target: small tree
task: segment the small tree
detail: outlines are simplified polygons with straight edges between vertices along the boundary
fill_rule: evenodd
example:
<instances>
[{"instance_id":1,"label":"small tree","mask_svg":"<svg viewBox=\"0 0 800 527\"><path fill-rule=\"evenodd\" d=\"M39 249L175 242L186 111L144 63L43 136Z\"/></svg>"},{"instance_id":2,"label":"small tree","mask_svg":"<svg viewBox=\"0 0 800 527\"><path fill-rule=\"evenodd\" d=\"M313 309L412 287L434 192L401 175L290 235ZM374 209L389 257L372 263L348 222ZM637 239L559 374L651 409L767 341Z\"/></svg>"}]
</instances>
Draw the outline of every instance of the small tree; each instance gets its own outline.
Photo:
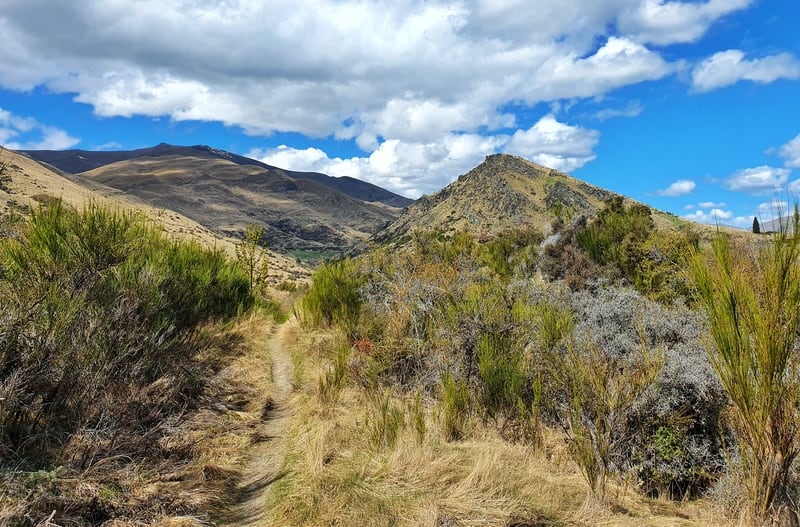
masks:
<instances>
[{"instance_id":1,"label":"small tree","mask_svg":"<svg viewBox=\"0 0 800 527\"><path fill-rule=\"evenodd\" d=\"M268 273L268 254L266 248L260 243L265 233L265 227L257 224L248 224L245 229L244 238L238 242L235 248L236 260L248 275L250 288L254 292L260 290L264 287Z\"/></svg>"},{"instance_id":2,"label":"small tree","mask_svg":"<svg viewBox=\"0 0 800 527\"><path fill-rule=\"evenodd\" d=\"M757 217L754 217L753 220L752 229L753 233L758 234L762 233L761 232L760 225Z\"/></svg>"},{"instance_id":3,"label":"small tree","mask_svg":"<svg viewBox=\"0 0 800 527\"><path fill-rule=\"evenodd\" d=\"M745 519L755 526L779 514L786 496L790 467L800 451L800 374L795 346L800 323L800 218L796 204L792 223L783 222L771 240L754 253L733 246L729 238L719 232L713 243L713 255L709 261L697 251L692 256L690 269L696 284L699 298L708 315L712 345L707 346L707 354L731 402L731 424L737 434L741 466L739 476L746 495Z\"/></svg>"}]
</instances>

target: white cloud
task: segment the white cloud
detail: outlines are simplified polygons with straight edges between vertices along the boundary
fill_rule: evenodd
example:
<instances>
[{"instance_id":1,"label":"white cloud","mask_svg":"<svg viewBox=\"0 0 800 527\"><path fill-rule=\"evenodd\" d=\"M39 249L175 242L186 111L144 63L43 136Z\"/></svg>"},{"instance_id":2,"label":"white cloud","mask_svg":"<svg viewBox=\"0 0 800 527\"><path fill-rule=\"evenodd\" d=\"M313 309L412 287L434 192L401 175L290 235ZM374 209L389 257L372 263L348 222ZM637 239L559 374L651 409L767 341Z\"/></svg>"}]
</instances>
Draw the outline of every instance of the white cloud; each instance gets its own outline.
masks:
<instances>
[{"instance_id":1,"label":"white cloud","mask_svg":"<svg viewBox=\"0 0 800 527\"><path fill-rule=\"evenodd\" d=\"M42 124L33 118L14 115L0 107L0 143L7 148L15 150L55 150L66 149L78 144L80 140L71 136L65 130Z\"/></svg>"},{"instance_id":2,"label":"white cloud","mask_svg":"<svg viewBox=\"0 0 800 527\"><path fill-rule=\"evenodd\" d=\"M636 117L643 112L644 108L640 101L630 101L628 105L622 108L609 108L598 111L592 116L596 119L602 121L614 118L621 117L629 118Z\"/></svg>"},{"instance_id":3,"label":"white cloud","mask_svg":"<svg viewBox=\"0 0 800 527\"><path fill-rule=\"evenodd\" d=\"M683 218L696 222L710 224L722 223L735 217L731 211L715 208L708 211L700 210L696 210L695 212L684 215Z\"/></svg>"},{"instance_id":4,"label":"white cloud","mask_svg":"<svg viewBox=\"0 0 800 527\"><path fill-rule=\"evenodd\" d=\"M710 0L706 2L687 2L660 0L644 0L632 9L626 10L620 17L620 29L632 33L637 41L663 45L678 43L694 42L704 35L710 26L721 17L745 8L752 3L752 0Z\"/></svg>"},{"instance_id":5,"label":"white cloud","mask_svg":"<svg viewBox=\"0 0 800 527\"><path fill-rule=\"evenodd\" d=\"M661 196L674 197L689 194L696 188L696 183L691 180L677 180L665 189L657 191L657 194Z\"/></svg>"},{"instance_id":6,"label":"white cloud","mask_svg":"<svg viewBox=\"0 0 800 527\"><path fill-rule=\"evenodd\" d=\"M793 168L800 168L800 133L793 139L783 145L778 149L778 153L784 160L785 166Z\"/></svg>"},{"instance_id":7,"label":"white cloud","mask_svg":"<svg viewBox=\"0 0 800 527\"><path fill-rule=\"evenodd\" d=\"M599 131L569 125L558 121L551 115L547 115L539 120L536 124L527 130L519 130L514 133L504 150L508 153L522 156L538 163L559 170L569 172L579 168L596 158L593 149L599 141Z\"/></svg>"},{"instance_id":8,"label":"white cloud","mask_svg":"<svg viewBox=\"0 0 800 527\"><path fill-rule=\"evenodd\" d=\"M747 80L763 84L767 84L780 79L800 79L800 61L791 54L783 53L750 60L746 59L744 53L739 50L732 49L716 53L696 66L692 72L692 80L693 86L697 91L705 92L734 84L741 80Z\"/></svg>"},{"instance_id":9,"label":"white cloud","mask_svg":"<svg viewBox=\"0 0 800 527\"><path fill-rule=\"evenodd\" d=\"M763 194L780 190L787 181L791 170L782 168L776 168L768 166L760 166L758 167L745 169L737 171L731 176L725 180L725 186L730 190L747 192L753 194Z\"/></svg>"},{"instance_id":10,"label":"white cloud","mask_svg":"<svg viewBox=\"0 0 800 527\"><path fill-rule=\"evenodd\" d=\"M699 202L697 206L701 208L721 208L726 206L726 202L720 202L707 201L703 202Z\"/></svg>"},{"instance_id":11,"label":"white cloud","mask_svg":"<svg viewBox=\"0 0 800 527\"><path fill-rule=\"evenodd\" d=\"M316 148L296 149L285 145L275 148L252 150L246 154L271 165L291 170L322 172L336 177L349 176L368 181L403 195L415 198L439 190L478 164L489 154L503 152L519 155L555 169L567 171L581 167L595 157L592 150L600 137L597 131L561 123L548 114L526 131L519 131L510 137L506 135L485 136L477 134L464 134L448 133L427 143L407 142L395 139L386 140L379 144L371 154L344 159L329 157L323 150Z\"/></svg>"},{"instance_id":12,"label":"white cloud","mask_svg":"<svg viewBox=\"0 0 800 527\"><path fill-rule=\"evenodd\" d=\"M522 0L364 3L353 0L322 0L312 5L283 0L268 3L142 0L135 2L82 1L54 4L48 0L7 0L0 15L4 45L0 50L0 85L23 90L43 86L52 91L72 93L102 116L163 115L176 119L211 120L238 126L255 135L283 131L319 136L362 137L360 143L374 149L378 138L423 142L447 132L470 132L514 125L513 119L500 109L511 101L532 104L576 97L594 97L627 85L664 77L676 69L658 54L625 34L610 35L609 27L625 13L638 11L646 0L548 0L533 6ZM650 26L639 21L631 31ZM264 21L276 22L265 31Z\"/></svg>"},{"instance_id":13,"label":"white cloud","mask_svg":"<svg viewBox=\"0 0 800 527\"><path fill-rule=\"evenodd\" d=\"M315 148L297 149L283 145L277 148L251 150L247 155L274 166L290 170L322 172L335 177L347 176L367 181L402 195L415 198L423 194L436 191L450 183L459 175L465 173L483 160L485 155L497 152L504 140L496 137L486 137L473 134L449 134L437 141L428 143L408 143L397 140L384 141L368 156L358 156L346 159L329 157L324 151Z\"/></svg>"}]
</instances>

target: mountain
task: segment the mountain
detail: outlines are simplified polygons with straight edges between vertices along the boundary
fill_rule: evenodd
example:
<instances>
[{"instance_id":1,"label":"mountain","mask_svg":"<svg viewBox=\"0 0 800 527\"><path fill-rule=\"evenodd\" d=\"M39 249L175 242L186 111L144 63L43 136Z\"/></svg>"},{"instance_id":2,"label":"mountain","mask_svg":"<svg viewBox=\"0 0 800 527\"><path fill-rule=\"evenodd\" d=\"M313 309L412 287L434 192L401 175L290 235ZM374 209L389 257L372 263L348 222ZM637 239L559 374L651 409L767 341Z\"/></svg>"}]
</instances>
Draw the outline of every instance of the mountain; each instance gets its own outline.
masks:
<instances>
[{"instance_id":1,"label":"mountain","mask_svg":"<svg viewBox=\"0 0 800 527\"><path fill-rule=\"evenodd\" d=\"M485 161L437 193L424 196L408 208L401 217L373 236L372 240L380 244L400 240L415 230L437 230L448 233L464 230L477 234L495 233L514 226L525 225L545 226L557 216L568 217L594 214L613 193L581 181L566 174L511 155L497 154L486 156Z\"/></svg>"},{"instance_id":2,"label":"mountain","mask_svg":"<svg viewBox=\"0 0 800 527\"><path fill-rule=\"evenodd\" d=\"M283 252L306 256L310 254L323 255L342 250L366 238L399 216L410 200L365 182L350 178L335 178L322 174L284 170L241 156L206 146L178 146L162 144L155 147L131 151L95 152L81 150L61 151L22 151L25 155L62 171L73 181L86 185L99 184L135 196L156 207L175 211L220 234L237 236L247 223L261 223L267 226L266 241L270 247Z\"/></svg>"},{"instance_id":3,"label":"mountain","mask_svg":"<svg viewBox=\"0 0 800 527\"><path fill-rule=\"evenodd\" d=\"M241 166L256 166L268 171L280 170L294 179L308 179L329 187L361 201L381 203L394 207L405 207L411 204L414 200L395 194L380 187L351 177L335 177L313 172L299 172L280 169L250 158L204 145L180 146L162 143L154 147L127 151L49 150L24 150L20 152L69 174L77 174L95 169L113 163L145 157L160 157L173 155L227 160Z\"/></svg>"},{"instance_id":4,"label":"mountain","mask_svg":"<svg viewBox=\"0 0 800 527\"><path fill-rule=\"evenodd\" d=\"M41 203L46 203L54 199L60 199L67 205L79 209L92 202L111 207L145 214L164 228L165 232L172 236L195 241L205 246L217 247L233 255L236 241L211 230L183 214L160 207L154 207L138 197L98 183L84 180L74 180L26 156L0 147L0 166L6 166L0 181L0 214L25 212ZM284 280L303 277L309 274L309 269L297 265L295 259L270 251L270 282L276 284Z\"/></svg>"}]
</instances>

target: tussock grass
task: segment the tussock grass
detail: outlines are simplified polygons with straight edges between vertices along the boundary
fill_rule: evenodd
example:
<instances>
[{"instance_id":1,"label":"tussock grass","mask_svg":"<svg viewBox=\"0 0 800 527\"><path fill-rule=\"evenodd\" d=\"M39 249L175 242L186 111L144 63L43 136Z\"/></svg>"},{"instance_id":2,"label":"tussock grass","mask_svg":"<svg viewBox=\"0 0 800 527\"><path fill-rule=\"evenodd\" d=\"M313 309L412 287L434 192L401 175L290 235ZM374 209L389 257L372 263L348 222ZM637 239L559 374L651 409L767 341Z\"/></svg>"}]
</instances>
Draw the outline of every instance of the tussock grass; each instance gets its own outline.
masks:
<instances>
[{"instance_id":1,"label":"tussock grass","mask_svg":"<svg viewBox=\"0 0 800 527\"><path fill-rule=\"evenodd\" d=\"M561 432L544 428L541 448L505 441L495 427L472 421L468 434L458 441L450 441L445 433L442 408L428 397L394 391L377 394L351 383L343 387L335 403L322 401L317 395L316 380L327 371L336 351L334 338L320 332L298 335L296 353L304 355L306 377L293 402L296 410L290 429L289 447L284 467L286 476L277 483L265 524L271 526L381 526L452 525L467 526L544 525L672 526L727 525L701 501L682 504L645 498L610 481L609 490L618 506L599 515L585 510L586 485L579 469L571 460ZM387 415L402 411L403 420L388 420L385 427L397 431L393 441L382 441L376 449L376 415ZM421 437L416 422L421 414L426 433Z\"/></svg>"}]
</instances>

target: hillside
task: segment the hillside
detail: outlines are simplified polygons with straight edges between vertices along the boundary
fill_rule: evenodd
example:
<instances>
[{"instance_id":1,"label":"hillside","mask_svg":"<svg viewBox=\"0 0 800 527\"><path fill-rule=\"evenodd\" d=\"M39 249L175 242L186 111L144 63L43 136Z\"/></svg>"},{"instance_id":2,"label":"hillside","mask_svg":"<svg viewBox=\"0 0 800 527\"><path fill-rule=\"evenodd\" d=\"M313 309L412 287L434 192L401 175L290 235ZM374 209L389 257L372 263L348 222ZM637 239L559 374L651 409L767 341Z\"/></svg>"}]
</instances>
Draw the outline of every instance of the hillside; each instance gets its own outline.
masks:
<instances>
[{"instance_id":1,"label":"hillside","mask_svg":"<svg viewBox=\"0 0 800 527\"><path fill-rule=\"evenodd\" d=\"M398 239L415 230L439 230L450 233L465 230L476 234L495 233L516 225L525 224L543 226L558 215L592 214L602 206L603 201L614 193L589 185L558 171L531 162L519 157L501 154L487 156L484 162L437 193L422 197L397 220L374 236L374 241L383 242Z\"/></svg>"},{"instance_id":2,"label":"hillside","mask_svg":"<svg viewBox=\"0 0 800 527\"><path fill-rule=\"evenodd\" d=\"M424 196L408 207L401 217L374 235L371 240L379 244L401 244L414 231L438 231L446 233L465 231L477 236L493 235L513 227L532 226L543 230L557 217L569 220L582 215L590 218L603 207L605 201L612 197L623 197L608 190L600 188L553 169L536 164L520 157L504 154L486 156L485 161L439 192ZM656 227L670 229L690 223L671 214L650 208ZM709 233L716 228L692 223L701 234ZM630 198L624 197L626 202L635 203Z\"/></svg>"},{"instance_id":3,"label":"hillside","mask_svg":"<svg viewBox=\"0 0 800 527\"><path fill-rule=\"evenodd\" d=\"M84 185L98 183L136 197L154 207L177 211L218 234L238 237L247 223L267 224L266 243L277 251L298 256L316 255L321 256L340 251L367 237L397 217L408 200L372 185L349 178L333 178L320 174L285 171L244 157L208 147L179 147L163 144L153 148L127 152L47 151L26 151L26 155L66 172L72 180Z\"/></svg>"},{"instance_id":4,"label":"hillside","mask_svg":"<svg viewBox=\"0 0 800 527\"><path fill-rule=\"evenodd\" d=\"M19 153L0 148L0 164L6 164L6 175L11 179L0 186L0 213L23 212L49 200L60 198L69 206L79 209L92 201L113 207L142 212L162 226L171 235L180 238L193 240L204 246L219 247L232 255L236 240L213 231L187 216L171 209L155 206L138 197L87 179L73 178L57 172ZM271 251L271 279L277 283L285 279L308 276L308 269L296 263L295 259Z\"/></svg>"},{"instance_id":5,"label":"hillside","mask_svg":"<svg viewBox=\"0 0 800 527\"><path fill-rule=\"evenodd\" d=\"M250 158L204 145L180 146L162 143L154 147L125 151L51 150L23 150L22 153L69 174L78 174L117 162L146 157L183 156L214 160L226 160L238 165L259 167L267 171L279 171L293 179L308 179L343 193L351 197L362 201L380 203L394 207L406 207L414 201L374 185L351 177L334 177L319 173L282 170Z\"/></svg>"}]
</instances>

